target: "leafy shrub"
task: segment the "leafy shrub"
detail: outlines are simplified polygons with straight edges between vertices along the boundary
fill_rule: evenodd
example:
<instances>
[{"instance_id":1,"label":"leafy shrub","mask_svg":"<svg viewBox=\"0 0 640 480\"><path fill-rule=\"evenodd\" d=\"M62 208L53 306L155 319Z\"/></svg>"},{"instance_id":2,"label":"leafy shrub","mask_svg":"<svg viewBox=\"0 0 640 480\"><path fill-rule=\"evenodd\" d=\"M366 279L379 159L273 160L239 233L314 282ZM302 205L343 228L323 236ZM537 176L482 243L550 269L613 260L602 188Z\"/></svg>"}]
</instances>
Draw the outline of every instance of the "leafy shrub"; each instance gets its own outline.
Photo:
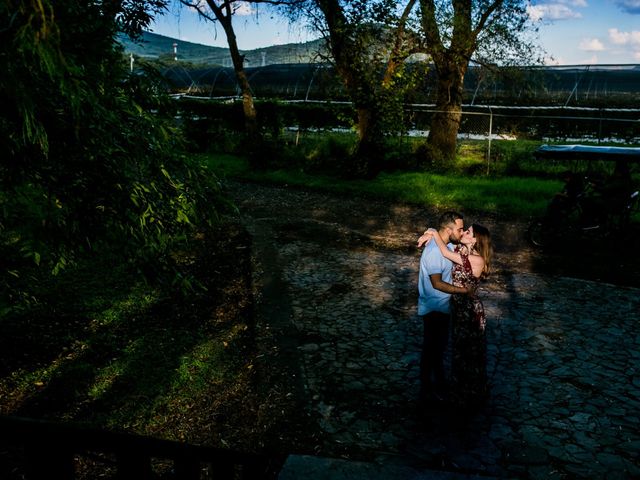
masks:
<instances>
[{"instance_id":1,"label":"leafy shrub","mask_svg":"<svg viewBox=\"0 0 640 480\"><path fill-rule=\"evenodd\" d=\"M322 173L340 176L348 175L352 168L351 163L354 144L352 139L343 136L327 135L308 155L304 170L311 173Z\"/></svg>"},{"instance_id":2,"label":"leafy shrub","mask_svg":"<svg viewBox=\"0 0 640 480\"><path fill-rule=\"evenodd\" d=\"M255 101L259 125L263 133L272 138L280 137L284 129L288 127L296 127L302 130L330 128L337 127L350 127L353 121L353 111L351 106L342 104L298 103L282 103L275 101ZM185 119L185 133L188 138L202 136L202 131L206 131L209 125L215 125L215 129L223 129L234 132L242 132L244 128L244 122L241 103L237 101L231 102L222 102L194 99L183 97L178 104L181 116ZM197 122L197 128L192 131L190 122ZM195 143L202 145L201 141Z\"/></svg>"},{"instance_id":3,"label":"leafy shrub","mask_svg":"<svg viewBox=\"0 0 640 480\"><path fill-rule=\"evenodd\" d=\"M416 166L421 170L433 172L444 172L447 168L447 161L442 155L439 149L434 149L430 144L425 142L417 146L414 152Z\"/></svg>"},{"instance_id":4,"label":"leafy shrub","mask_svg":"<svg viewBox=\"0 0 640 480\"><path fill-rule=\"evenodd\" d=\"M188 163L182 154L183 140L173 121L173 103L165 96L159 78L146 71L132 76L113 42L118 20L127 11L105 12L95 3L17 0L0 6L0 17L8 28L6 40L0 46L0 65L5 73L0 79L0 99L5 108L0 119L0 143L5 153L0 164L0 247L3 265L0 280L7 305L14 305L30 298L28 274L34 281L46 274L55 274L84 255L115 249L148 276L165 276L170 283L183 280L172 276L171 251L178 245L187 243L191 235L214 222L225 204L215 178L198 165ZM135 21L150 20L136 11ZM151 7L143 2L135 5Z\"/></svg>"}]
</instances>

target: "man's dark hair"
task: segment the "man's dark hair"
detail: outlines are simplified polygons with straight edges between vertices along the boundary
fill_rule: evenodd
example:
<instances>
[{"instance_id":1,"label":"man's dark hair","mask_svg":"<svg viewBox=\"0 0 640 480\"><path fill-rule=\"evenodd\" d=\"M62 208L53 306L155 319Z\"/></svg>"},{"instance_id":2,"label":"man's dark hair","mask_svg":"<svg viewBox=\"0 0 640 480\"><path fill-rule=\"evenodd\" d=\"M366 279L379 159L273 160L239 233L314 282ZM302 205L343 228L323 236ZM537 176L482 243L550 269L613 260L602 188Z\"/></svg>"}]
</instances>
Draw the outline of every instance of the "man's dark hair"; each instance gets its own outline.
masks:
<instances>
[{"instance_id":1,"label":"man's dark hair","mask_svg":"<svg viewBox=\"0 0 640 480\"><path fill-rule=\"evenodd\" d=\"M447 211L442 214L439 218L438 223L439 229L442 229L446 227L450 224L455 223L456 220L459 219L463 220L464 219L463 215L457 212L453 211Z\"/></svg>"}]
</instances>

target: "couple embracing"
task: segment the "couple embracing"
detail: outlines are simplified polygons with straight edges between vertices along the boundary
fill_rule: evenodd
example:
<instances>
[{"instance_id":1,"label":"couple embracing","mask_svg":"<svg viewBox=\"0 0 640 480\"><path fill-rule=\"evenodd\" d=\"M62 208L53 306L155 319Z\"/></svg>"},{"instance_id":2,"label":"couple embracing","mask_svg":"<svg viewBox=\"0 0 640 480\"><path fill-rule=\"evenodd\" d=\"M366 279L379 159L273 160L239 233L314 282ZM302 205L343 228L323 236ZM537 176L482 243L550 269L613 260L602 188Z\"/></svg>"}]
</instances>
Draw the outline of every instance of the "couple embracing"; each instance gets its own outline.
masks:
<instances>
[{"instance_id":1,"label":"couple embracing","mask_svg":"<svg viewBox=\"0 0 640 480\"><path fill-rule=\"evenodd\" d=\"M485 320L484 307L475 293L480 280L488 275L492 256L492 245L489 231L484 227L475 224L465 230L463 216L456 212L445 212L439 219L437 228L430 228L418 239L418 247L425 245L420 261L418 315L422 318L424 327L423 349L420 368L421 399L442 401L450 395L453 403L469 408L480 405L487 393ZM444 358L449 338L449 326L452 322L451 392L445 376Z\"/></svg>"}]
</instances>

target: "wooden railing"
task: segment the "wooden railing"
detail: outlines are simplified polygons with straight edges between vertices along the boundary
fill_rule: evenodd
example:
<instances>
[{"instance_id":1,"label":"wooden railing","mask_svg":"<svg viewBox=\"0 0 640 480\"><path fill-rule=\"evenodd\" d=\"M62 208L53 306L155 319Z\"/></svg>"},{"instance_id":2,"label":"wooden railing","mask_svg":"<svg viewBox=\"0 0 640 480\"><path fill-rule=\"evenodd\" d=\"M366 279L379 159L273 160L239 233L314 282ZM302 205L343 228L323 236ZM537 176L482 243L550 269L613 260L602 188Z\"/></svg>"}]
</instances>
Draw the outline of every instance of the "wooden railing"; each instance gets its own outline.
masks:
<instances>
[{"instance_id":1,"label":"wooden railing","mask_svg":"<svg viewBox=\"0 0 640 480\"><path fill-rule=\"evenodd\" d=\"M163 461L165 465L169 464L170 478L190 480L201 479L204 472L211 472L207 478L245 480L274 478L282 461L275 456L247 453L158 439L131 434L111 432L74 425L16 417L1 416L0 421L0 447L10 448L12 458L28 480L69 480L78 478L77 465L78 455L90 458L109 458L108 467L120 479L133 479L140 480L157 478L153 471L152 462Z\"/></svg>"}]
</instances>

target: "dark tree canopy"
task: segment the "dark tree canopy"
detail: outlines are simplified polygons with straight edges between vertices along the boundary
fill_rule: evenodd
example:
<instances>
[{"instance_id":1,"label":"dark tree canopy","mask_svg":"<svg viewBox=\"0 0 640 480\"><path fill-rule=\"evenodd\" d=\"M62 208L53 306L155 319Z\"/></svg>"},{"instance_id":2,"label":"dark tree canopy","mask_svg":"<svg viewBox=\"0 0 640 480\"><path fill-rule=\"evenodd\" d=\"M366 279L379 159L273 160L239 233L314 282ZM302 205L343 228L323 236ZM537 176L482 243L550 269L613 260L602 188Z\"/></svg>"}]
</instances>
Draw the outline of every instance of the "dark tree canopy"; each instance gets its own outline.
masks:
<instances>
[{"instance_id":1,"label":"dark tree canopy","mask_svg":"<svg viewBox=\"0 0 640 480\"><path fill-rule=\"evenodd\" d=\"M159 0L144 2L130 0L102 2L35 0L10 0L0 4L0 69L0 99L3 109L0 119L0 145L4 153L0 162L0 245L2 264L1 282L9 304L19 302L31 280L24 277L36 264L41 272L55 273L85 254L109 249L119 250L136 264L156 265L160 269L166 268L171 246L176 242L187 239L193 229L215 218L215 204L203 195L212 186L197 169L190 168L180 154L182 142L170 114L171 105L163 94L163 87L153 75L131 74L113 39L119 28L133 34L138 33L165 4Z\"/></svg>"}]
</instances>

